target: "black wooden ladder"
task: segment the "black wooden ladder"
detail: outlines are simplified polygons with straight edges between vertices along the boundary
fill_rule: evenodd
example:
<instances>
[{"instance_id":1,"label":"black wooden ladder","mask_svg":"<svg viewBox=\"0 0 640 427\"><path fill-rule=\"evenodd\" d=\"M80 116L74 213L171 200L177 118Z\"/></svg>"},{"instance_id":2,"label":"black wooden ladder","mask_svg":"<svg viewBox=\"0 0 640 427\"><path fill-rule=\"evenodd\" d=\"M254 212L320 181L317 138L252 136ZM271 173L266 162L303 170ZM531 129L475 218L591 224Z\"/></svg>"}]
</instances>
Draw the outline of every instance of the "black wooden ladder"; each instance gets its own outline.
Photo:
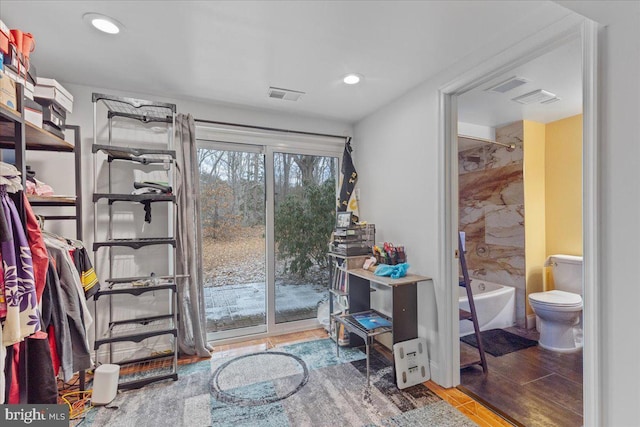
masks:
<instances>
[{"instance_id":1,"label":"black wooden ladder","mask_svg":"<svg viewBox=\"0 0 640 427\"><path fill-rule=\"evenodd\" d=\"M470 309L470 311L459 309L459 317L460 321L465 320L471 320L473 324L479 355L479 360L475 360L467 363L461 364L461 369L475 365L481 365L484 373L487 373L488 369L482 342L480 332L475 305L471 288L471 281L469 277L468 270L460 234L458 238L459 244L459 256L462 273L462 276L459 281L459 286L465 287Z\"/></svg>"}]
</instances>

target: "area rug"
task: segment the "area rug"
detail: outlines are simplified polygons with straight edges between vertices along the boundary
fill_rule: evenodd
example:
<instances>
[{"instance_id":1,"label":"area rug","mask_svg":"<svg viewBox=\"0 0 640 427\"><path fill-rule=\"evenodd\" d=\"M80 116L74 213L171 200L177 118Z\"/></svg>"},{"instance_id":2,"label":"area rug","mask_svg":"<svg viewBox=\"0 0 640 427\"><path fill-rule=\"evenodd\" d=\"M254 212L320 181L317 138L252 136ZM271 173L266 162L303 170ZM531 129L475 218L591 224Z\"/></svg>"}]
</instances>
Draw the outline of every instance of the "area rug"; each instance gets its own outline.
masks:
<instances>
[{"instance_id":1,"label":"area rug","mask_svg":"<svg viewBox=\"0 0 640 427\"><path fill-rule=\"evenodd\" d=\"M537 341L528 339L501 329L493 329L491 330L483 331L480 333L484 351L492 355L497 357L516 351L537 345ZM462 341L477 348L477 343L475 333L461 338Z\"/></svg>"},{"instance_id":2,"label":"area rug","mask_svg":"<svg viewBox=\"0 0 640 427\"><path fill-rule=\"evenodd\" d=\"M81 426L252 426L416 426L469 427L477 425L421 384L402 390L396 387L391 363L382 355L373 350L370 359L371 387L366 388L366 365L364 353L359 349L341 348L337 358L335 344L329 338L279 347L270 351L218 359L179 367L179 381L153 384L142 389L119 393L110 406L118 409L96 408L87 414Z\"/></svg>"}]
</instances>

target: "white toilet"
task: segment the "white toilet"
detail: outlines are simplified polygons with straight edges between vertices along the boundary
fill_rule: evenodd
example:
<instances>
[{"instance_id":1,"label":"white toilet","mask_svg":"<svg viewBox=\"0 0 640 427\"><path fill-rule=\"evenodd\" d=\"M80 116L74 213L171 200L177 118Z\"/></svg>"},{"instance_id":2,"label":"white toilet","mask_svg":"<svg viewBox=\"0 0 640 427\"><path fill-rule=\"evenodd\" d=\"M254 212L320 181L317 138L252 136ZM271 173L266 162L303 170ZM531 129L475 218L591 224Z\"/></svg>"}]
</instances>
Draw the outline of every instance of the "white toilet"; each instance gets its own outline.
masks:
<instances>
[{"instance_id":1,"label":"white toilet","mask_svg":"<svg viewBox=\"0 0 640 427\"><path fill-rule=\"evenodd\" d=\"M536 315L537 328L540 334L539 345L548 350L560 352L570 352L578 350L582 347L582 310L583 306L582 293L582 267L583 261L582 257L566 255L552 255L547 260L544 266L551 266L555 290L528 294L529 303Z\"/></svg>"}]
</instances>

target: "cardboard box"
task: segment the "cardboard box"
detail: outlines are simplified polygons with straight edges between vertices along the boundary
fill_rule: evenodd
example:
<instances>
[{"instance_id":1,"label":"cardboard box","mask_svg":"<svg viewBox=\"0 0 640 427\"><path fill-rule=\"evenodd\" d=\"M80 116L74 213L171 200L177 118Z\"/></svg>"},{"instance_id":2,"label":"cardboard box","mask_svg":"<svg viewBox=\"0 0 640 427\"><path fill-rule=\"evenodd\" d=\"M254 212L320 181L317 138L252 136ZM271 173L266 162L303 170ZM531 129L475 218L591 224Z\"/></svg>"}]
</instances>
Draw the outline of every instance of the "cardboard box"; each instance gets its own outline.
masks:
<instances>
[{"instance_id":1,"label":"cardboard box","mask_svg":"<svg viewBox=\"0 0 640 427\"><path fill-rule=\"evenodd\" d=\"M16 82L4 73L0 73L0 102L2 105L14 110L17 110L16 83Z\"/></svg>"},{"instance_id":2,"label":"cardboard box","mask_svg":"<svg viewBox=\"0 0 640 427\"><path fill-rule=\"evenodd\" d=\"M73 102L73 96L61 85L56 80L41 77L37 77L37 83L35 87L34 94L35 97L49 99L53 101L70 113L72 112Z\"/></svg>"},{"instance_id":3,"label":"cardboard box","mask_svg":"<svg viewBox=\"0 0 640 427\"><path fill-rule=\"evenodd\" d=\"M25 77L19 75L9 67L5 67L4 70L4 74L16 82L26 87L25 85L26 81Z\"/></svg>"}]
</instances>

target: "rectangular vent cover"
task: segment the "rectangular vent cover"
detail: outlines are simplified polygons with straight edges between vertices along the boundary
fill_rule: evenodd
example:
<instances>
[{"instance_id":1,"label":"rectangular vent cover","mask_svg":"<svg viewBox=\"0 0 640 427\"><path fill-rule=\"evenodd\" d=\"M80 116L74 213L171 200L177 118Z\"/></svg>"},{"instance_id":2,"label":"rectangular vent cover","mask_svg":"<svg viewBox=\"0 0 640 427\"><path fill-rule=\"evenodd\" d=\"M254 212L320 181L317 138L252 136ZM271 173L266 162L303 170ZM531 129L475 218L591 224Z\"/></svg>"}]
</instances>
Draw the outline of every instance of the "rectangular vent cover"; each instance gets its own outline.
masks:
<instances>
[{"instance_id":1,"label":"rectangular vent cover","mask_svg":"<svg viewBox=\"0 0 640 427\"><path fill-rule=\"evenodd\" d=\"M527 79L519 77L514 76L498 84L485 90L487 91L501 93L505 93L523 85L529 82Z\"/></svg>"},{"instance_id":2,"label":"rectangular vent cover","mask_svg":"<svg viewBox=\"0 0 640 427\"><path fill-rule=\"evenodd\" d=\"M550 92L540 89L539 89L514 98L512 100L521 104L525 104L540 103L556 98L556 95Z\"/></svg>"},{"instance_id":3,"label":"rectangular vent cover","mask_svg":"<svg viewBox=\"0 0 640 427\"><path fill-rule=\"evenodd\" d=\"M268 95L270 98L277 99L293 101L297 101L301 96L305 94L304 92L291 90L282 88L270 87L269 90Z\"/></svg>"},{"instance_id":4,"label":"rectangular vent cover","mask_svg":"<svg viewBox=\"0 0 640 427\"><path fill-rule=\"evenodd\" d=\"M542 104L551 104L557 102L561 100L561 98L555 97L554 98L544 101L542 101Z\"/></svg>"}]
</instances>

